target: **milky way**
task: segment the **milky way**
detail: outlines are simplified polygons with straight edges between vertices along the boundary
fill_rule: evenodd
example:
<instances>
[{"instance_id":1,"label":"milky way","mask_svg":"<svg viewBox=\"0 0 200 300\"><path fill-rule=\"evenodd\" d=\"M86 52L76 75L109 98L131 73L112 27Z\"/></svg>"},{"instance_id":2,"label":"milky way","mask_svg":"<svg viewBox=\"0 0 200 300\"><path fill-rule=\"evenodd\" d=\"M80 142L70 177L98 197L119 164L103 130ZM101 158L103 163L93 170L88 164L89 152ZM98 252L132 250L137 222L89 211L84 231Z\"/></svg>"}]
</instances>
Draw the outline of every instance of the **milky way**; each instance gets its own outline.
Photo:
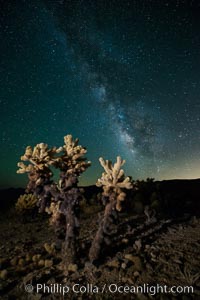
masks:
<instances>
[{"instance_id":1,"label":"milky way","mask_svg":"<svg viewBox=\"0 0 200 300\"><path fill-rule=\"evenodd\" d=\"M2 42L1 53L2 58L1 69L1 142L1 187L25 185L25 177L16 175L16 165L26 146L42 142L52 145L61 145L65 134L70 133L79 138L81 144L88 148L88 157L92 162L92 166L80 181L84 184L93 184L102 171L98 161L99 156L113 160L120 154L126 160L125 171L135 179L151 177L158 179L175 178L192 178L199 177L200 119L200 65L199 56L200 38L199 34L200 24L198 14L200 7L197 1L161 1L117 1L28 1L20 1L15 4L6 1L2 10L1 37Z\"/></svg>"}]
</instances>

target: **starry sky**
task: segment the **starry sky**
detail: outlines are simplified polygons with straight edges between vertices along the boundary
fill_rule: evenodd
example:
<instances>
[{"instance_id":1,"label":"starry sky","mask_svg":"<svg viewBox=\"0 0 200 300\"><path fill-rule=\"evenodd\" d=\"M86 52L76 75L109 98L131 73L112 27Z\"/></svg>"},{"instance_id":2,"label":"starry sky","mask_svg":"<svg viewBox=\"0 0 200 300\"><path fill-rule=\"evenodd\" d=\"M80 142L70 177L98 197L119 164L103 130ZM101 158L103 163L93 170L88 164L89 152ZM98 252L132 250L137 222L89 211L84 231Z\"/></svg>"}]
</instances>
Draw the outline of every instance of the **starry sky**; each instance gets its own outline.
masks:
<instances>
[{"instance_id":1,"label":"starry sky","mask_svg":"<svg viewBox=\"0 0 200 300\"><path fill-rule=\"evenodd\" d=\"M131 175L135 179L144 179L150 176L159 180L177 178L200 178L200 5L199 1L176 0L172 1L138 0L103 0L99 1L85 0L71 0L49 1L45 0L15 1L7 0L0 9L1 60L0 65L0 138L1 142L0 153L0 188L24 186L27 182L27 176L16 174L17 164L27 145L33 146L43 141L50 146L62 146L64 135L69 134L79 138L81 144L88 149L87 158L92 161L92 166L81 176L80 183L84 185L94 184L103 171L98 162L100 156L115 161L117 155L121 155L126 161L124 168L127 175Z\"/></svg>"}]
</instances>

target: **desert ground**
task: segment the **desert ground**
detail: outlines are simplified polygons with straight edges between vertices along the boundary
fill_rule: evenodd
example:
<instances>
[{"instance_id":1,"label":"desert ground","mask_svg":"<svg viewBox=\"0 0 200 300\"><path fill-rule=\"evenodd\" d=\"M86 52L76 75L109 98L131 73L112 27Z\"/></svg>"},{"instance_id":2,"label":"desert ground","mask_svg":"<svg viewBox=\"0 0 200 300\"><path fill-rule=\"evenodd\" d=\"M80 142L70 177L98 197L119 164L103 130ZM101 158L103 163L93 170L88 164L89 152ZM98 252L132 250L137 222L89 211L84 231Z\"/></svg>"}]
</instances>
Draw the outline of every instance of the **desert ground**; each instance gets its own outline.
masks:
<instances>
[{"instance_id":1,"label":"desert ground","mask_svg":"<svg viewBox=\"0 0 200 300\"><path fill-rule=\"evenodd\" d=\"M200 232L199 203L200 181L195 181L175 181L159 183L159 189L157 183L142 183L140 192L128 195L127 203L124 203L124 209L119 213L117 222L111 238L112 242L103 248L99 260L93 264L89 262L88 255L89 248L98 228L99 221L102 217L104 208L99 199L100 190L94 187L85 188L84 198L80 205L80 233L78 238L77 261L69 264L64 263L61 249L62 241L57 238L52 227L49 223L49 214L38 214L35 210L19 213L15 207L17 199L23 190L13 190L1 191L0 236L0 299L7 299L142 299L180 299L187 300L200 298ZM169 290L172 286L179 287L176 292ZM161 292L165 285L169 292ZM186 288L192 287L193 291Z\"/></svg>"}]
</instances>

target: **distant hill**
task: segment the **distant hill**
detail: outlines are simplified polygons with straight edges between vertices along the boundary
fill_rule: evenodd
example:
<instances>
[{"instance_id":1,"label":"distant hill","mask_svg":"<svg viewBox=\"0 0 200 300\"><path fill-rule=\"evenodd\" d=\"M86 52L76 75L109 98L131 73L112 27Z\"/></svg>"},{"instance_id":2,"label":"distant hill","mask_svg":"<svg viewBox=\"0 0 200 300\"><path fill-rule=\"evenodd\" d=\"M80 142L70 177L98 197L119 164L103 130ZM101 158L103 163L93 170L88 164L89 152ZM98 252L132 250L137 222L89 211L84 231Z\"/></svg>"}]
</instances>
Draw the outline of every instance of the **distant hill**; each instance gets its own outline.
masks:
<instances>
[{"instance_id":1,"label":"distant hill","mask_svg":"<svg viewBox=\"0 0 200 300\"><path fill-rule=\"evenodd\" d=\"M186 212L192 213L198 215L200 214L200 179L192 179L190 180L165 180L160 182L159 185L158 189L163 203L163 205L167 211L171 214L175 214L176 215L182 212Z\"/></svg>"},{"instance_id":2,"label":"distant hill","mask_svg":"<svg viewBox=\"0 0 200 300\"><path fill-rule=\"evenodd\" d=\"M0 210L3 211L7 209L16 202L16 201L21 194L24 194L25 190L22 188L10 188L6 189L1 189L0 192Z\"/></svg>"},{"instance_id":3,"label":"distant hill","mask_svg":"<svg viewBox=\"0 0 200 300\"><path fill-rule=\"evenodd\" d=\"M191 213L196 215L200 215L200 179L196 179L186 180L179 179L175 180L168 180L148 182L148 181L140 181L140 187L138 191L129 191L127 196L133 200L136 194L138 193L142 194L144 201L145 205L150 203L153 192L155 198L155 194L160 202L163 211L170 215L180 215L184 213ZM25 190L21 188L10 188L6 189L0 190L0 211L4 211L14 204L20 195L24 194ZM87 199L91 199L93 195L97 194L103 190L94 185L82 187L84 188L84 195Z\"/></svg>"}]
</instances>

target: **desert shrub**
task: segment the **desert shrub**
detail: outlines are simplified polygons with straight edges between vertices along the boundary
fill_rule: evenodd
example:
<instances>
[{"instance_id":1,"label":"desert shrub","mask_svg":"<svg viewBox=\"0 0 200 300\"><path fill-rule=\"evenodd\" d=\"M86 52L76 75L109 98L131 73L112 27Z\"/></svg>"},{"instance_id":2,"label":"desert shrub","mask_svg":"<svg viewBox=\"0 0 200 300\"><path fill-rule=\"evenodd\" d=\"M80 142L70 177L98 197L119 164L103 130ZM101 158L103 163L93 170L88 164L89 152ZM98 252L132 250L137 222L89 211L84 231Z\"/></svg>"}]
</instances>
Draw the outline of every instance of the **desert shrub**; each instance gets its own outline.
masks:
<instances>
[{"instance_id":1,"label":"desert shrub","mask_svg":"<svg viewBox=\"0 0 200 300\"><path fill-rule=\"evenodd\" d=\"M17 212L25 214L23 213L25 213L33 211L37 209L37 201L38 201L37 197L33 194L24 194L19 197L15 205Z\"/></svg>"}]
</instances>

